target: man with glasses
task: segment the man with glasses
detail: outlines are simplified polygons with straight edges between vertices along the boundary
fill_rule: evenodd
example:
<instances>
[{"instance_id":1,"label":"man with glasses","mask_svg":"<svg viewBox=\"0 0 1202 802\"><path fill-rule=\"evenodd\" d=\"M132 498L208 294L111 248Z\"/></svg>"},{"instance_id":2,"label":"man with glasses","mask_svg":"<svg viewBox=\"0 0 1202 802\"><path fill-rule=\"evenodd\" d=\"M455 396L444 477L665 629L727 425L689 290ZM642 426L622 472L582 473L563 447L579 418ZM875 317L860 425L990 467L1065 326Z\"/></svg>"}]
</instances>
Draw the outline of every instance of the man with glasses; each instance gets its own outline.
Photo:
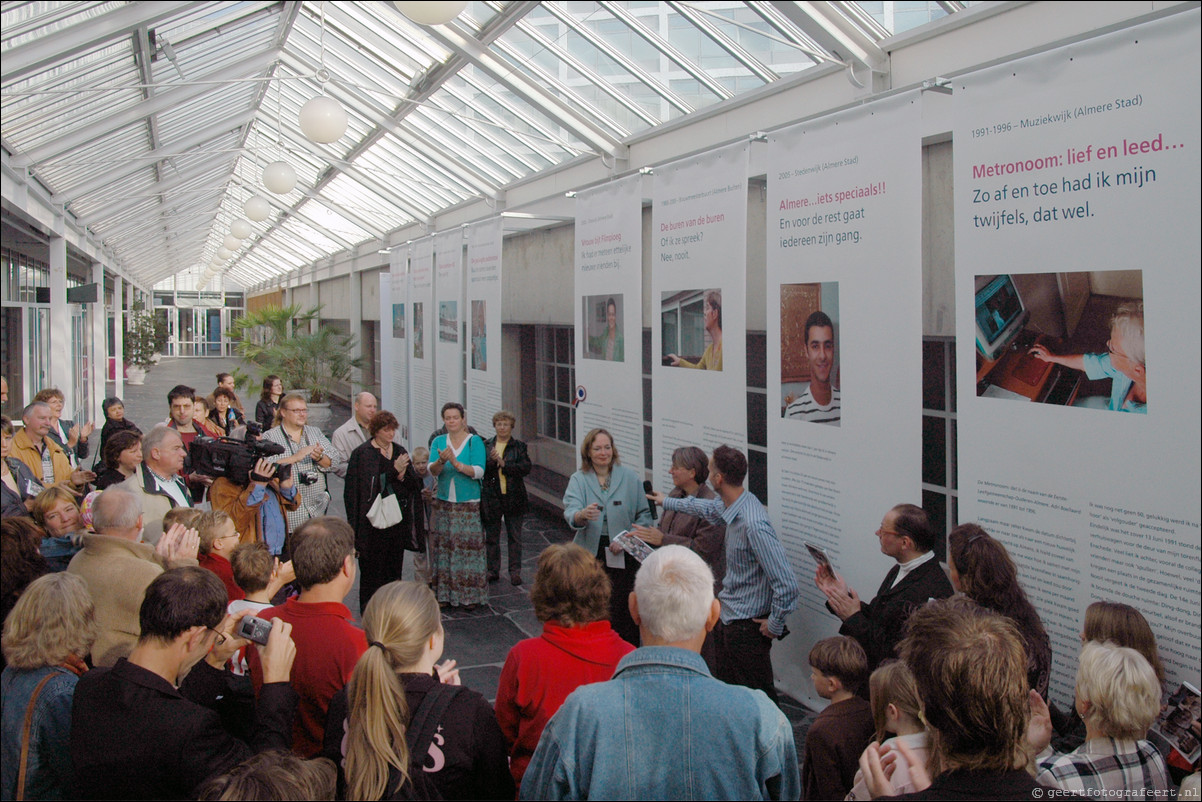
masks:
<instances>
[{"instance_id":1,"label":"man with glasses","mask_svg":"<svg viewBox=\"0 0 1202 802\"><path fill-rule=\"evenodd\" d=\"M923 509L911 504L899 504L886 514L875 534L879 538L881 552L896 561L871 602L863 603L855 590L828 566L820 566L816 574L816 585L827 597L827 607L843 621L839 634L856 638L868 656L870 669L877 667L883 660L896 657L896 646L903 636L905 624L911 613L930 599L949 598L954 591L933 550L937 537Z\"/></svg>"},{"instance_id":2,"label":"man with glasses","mask_svg":"<svg viewBox=\"0 0 1202 802\"><path fill-rule=\"evenodd\" d=\"M1110 338L1107 342L1107 354L1091 353L1056 356L1045 345L1034 345L1029 353L1042 361L1055 363L1070 368L1083 371L1089 380L1112 379L1111 391L1108 402L1090 395L1076 402L1075 406L1096 407L1117 411L1146 414L1147 396L1143 303L1137 302L1120 305L1111 320Z\"/></svg>"},{"instance_id":3,"label":"man with glasses","mask_svg":"<svg viewBox=\"0 0 1202 802\"><path fill-rule=\"evenodd\" d=\"M270 459L278 465L291 465L295 484L299 491L300 503L295 510L286 511L289 532L294 532L308 519L325 515L330 502L326 479L326 472L335 471L345 463L345 459L318 428L307 425L308 404L301 394L289 393L282 398L279 405L281 425L266 431L262 438L284 447L284 454Z\"/></svg>"},{"instance_id":4,"label":"man with glasses","mask_svg":"<svg viewBox=\"0 0 1202 802\"><path fill-rule=\"evenodd\" d=\"M243 614L226 616L225 591L216 576L195 566L166 571L149 584L137 611L140 636L131 654L109 669L95 669L84 674L75 689L71 729L71 754L78 799L195 799L207 778L226 773L257 751L289 748L297 698L289 683L295 650L286 621L275 621L265 646L256 647L264 682L257 704L256 727L250 746L230 735L215 708L227 689L226 662L237 649L251 644L233 635Z\"/></svg>"}]
</instances>

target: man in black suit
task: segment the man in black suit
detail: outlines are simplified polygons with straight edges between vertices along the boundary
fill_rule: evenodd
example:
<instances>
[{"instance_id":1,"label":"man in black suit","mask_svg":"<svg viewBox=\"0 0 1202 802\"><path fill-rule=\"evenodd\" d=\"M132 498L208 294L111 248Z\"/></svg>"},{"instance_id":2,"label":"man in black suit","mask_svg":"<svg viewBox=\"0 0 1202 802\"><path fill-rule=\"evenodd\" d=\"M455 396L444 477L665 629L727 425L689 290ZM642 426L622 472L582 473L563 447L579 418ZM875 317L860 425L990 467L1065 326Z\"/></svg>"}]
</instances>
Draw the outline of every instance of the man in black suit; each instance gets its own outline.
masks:
<instances>
[{"instance_id":1,"label":"man in black suit","mask_svg":"<svg viewBox=\"0 0 1202 802\"><path fill-rule=\"evenodd\" d=\"M140 608L141 637L129 657L120 659L111 669L95 668L82 676L75 688L70 743L78 799L196 799L199 785L212 776L226 773L257 751L290 748L297 697L289 682L295 649L287 622L275 620L266 646L258 648L266 684L258 701L255 738L250 746L226 732L213 706L226 691L225 664L235 650L250 643L233 635L243 614L226 617L227 591L215 574L198 567L167 570L150 584Z\"/></svg>"},{"instance_id":2,"label":"man in black suit","mask_svg":"<svg viewBox=\"0 0 1202 802\"><path fill-rule=\"evenodd\" d=\"M934 552L935 534L923 509L911 504L900 504L891 509L884 517L876 534L880 541L880 551L898 562L888 573L873 600L865 604L843 578L822 565L816 573L816 584L828 598L827 607L843 621L839 633L855 638L864 649L873 669L884 660L896 656L896 647L903 635L904 626L911 612L931 599L949 598L954 591Z\"/></svg>"}]
</instances>

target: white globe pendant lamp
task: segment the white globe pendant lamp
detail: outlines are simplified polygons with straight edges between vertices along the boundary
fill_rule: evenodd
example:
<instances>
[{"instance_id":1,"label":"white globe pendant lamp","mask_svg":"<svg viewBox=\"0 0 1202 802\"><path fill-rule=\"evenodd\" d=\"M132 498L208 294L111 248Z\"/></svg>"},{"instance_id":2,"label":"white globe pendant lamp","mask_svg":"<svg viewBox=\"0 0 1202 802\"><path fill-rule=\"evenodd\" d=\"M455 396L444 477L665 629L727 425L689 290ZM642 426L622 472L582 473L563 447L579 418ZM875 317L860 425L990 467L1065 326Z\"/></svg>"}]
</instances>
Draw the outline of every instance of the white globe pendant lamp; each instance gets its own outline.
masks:
<instances>
[{"instance_id":1,"label":"white globe pendant lamp","mask_svg":"<svg viewBox=\"0 0 1202 802\"><path fill-rule=\"evenodd\" d=\"M263 222L269 217L271 209L269 202L261 196L255 195L248 199L243 206L243 210L249 220L256 222Z\"/></svg>"},{"instance_id":2,"label":"white globe pendant lamp","mask_svg":"<svg viewBox=\"0 0 1202 802\"><path fill-rule=\"evenodd\" d=\"M301 108L299 114L299 122L301 130L305 137L314 143L327 144L335 142L345 134L348 124L348 116L339 103L331 97L320 95L309 100Z\"/></svg>"},{"instance_id":3,"label":"white globe pendant lamp","mask_svg":"<svg viewBox=\"0 0 1202 802\"><path fill-rule=\"evenodd\" d=\"M230 230L230 234L239 240L243 240L247 238L253 233L253 229L249 221L243 218L238 218L231 223Z\"/></svg>"},{"instance_id":4,"label":"white globe pendant lamp","mask_svg":"<svg viewBox=\"0 0 1202 802\"><path fill-rule=\"evenodd\" d=\"M216 256L223 261L228 260L232 255L232 251L223 247L217 249Z\"/></svg>"},{"instance_id":5,"label":"white globe pendant lamp","mask_svg":"<svg viewBox=\"0 0 1202 802\"><path fill-rule=\"evenodd\" d=\"M290 192L295 188L297 181L296 173L293 167L285 161L276 161L267 165L263 171L263 184L271 192L282 195Z\"/></svg>"},{"instance_id":6,"label":"white globe pendant lamp","mask_svg":"<svg viewBox=\"0 0 1202 802\"><path fill-rule=\"evenodd\" d=\"M231 234L224 236L223 243L223 248L232 252L237 251L241 245L241 240Z\"/></svg>"},{"instance_id":7,"label":"white globe pendant lamp","mask_svg":"<svg viewBox=\"0 0 1202 802\"><path fill-rule=\"evenodd\" d=\"M441 0L425 2L408 2L400 0L396 0L393 4L406 18L420 25L442 25L454 19L465 9L467 4L466 0Z\"/></svg>"}]
</instances>

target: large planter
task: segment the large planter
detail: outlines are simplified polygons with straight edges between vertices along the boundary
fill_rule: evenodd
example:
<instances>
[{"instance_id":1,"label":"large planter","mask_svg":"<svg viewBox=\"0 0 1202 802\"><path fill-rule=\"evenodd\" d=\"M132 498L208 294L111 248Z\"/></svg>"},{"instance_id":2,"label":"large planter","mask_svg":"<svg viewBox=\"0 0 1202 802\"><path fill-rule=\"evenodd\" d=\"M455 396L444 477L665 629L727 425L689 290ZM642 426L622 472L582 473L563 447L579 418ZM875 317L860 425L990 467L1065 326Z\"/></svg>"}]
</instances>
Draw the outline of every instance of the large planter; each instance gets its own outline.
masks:
<instances>
[{"instance_id":1,"label":"large planter","mask_svg":"<svg viewBox=\"0 0 1202 802\"><path fill-rule=\"evenodd\" d=\"M316 427L325 431L332 417L331 407L329 403L316 403L308 402L308 410L307 425Z\"/></svg>"},{"instance_id":2,"label":"large planter","mask_svg":"<svg viewBox=\"0 0 1202 802\"><path fill-rule=\"evenodd\" d=\"M144 385L147 371L140 367L131 365L126 367L125 376L125 380L127 384L135 386L140 386Z\"/></svg>"}]
</instances>

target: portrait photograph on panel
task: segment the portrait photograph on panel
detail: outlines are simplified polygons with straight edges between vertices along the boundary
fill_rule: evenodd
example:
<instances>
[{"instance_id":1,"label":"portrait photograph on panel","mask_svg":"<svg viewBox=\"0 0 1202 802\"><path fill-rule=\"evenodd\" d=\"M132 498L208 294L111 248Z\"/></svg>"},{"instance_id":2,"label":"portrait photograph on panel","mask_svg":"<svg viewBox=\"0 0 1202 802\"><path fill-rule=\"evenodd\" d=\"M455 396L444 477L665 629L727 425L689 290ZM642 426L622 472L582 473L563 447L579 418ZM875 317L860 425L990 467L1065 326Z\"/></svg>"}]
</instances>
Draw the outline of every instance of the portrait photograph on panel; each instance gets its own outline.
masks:
<instances>
[{"instance_id":1,"label":"portrait photograph on panel","mask_svg":"<svg viewBox=\"0 0 1202 802\"><path fill-rule=\"evenodd\" d=\"M415 302L413 305L413 355L415 359L424 359L424 302Z\"/></svg>"},{"instance_id":2,"label":"portrait photograph on panel","mask_svg":"<svg viewBox=\"0 0 1202 802\"><path fill-rule=\"evenodd\" d=\"M841 427L839 282L816 283L782 284L780 288L781 310L781 414L784 419Z\"/></svg>"},{"instance_id":3,"label":"portrait photograph on panel","mask_svg":"<svg viewBox=\"0 0 1202 802\"><path fill-rule=\"evenodd\" d=\"M454 343L458 342L458 313L456 301L439 301L438 306L438 332L440 341Z\"/></svg>"},{"instance_id":4,"label":"portrait photograph on panel","mask_svg":"<svg viewBox=\"0 0 1202 802\"><path fill-rule=\"evenodd\" d=\"M974 304L977 395L982 397L1142 414L1147 413L1147 393L1142 270L1115 270L1018 274L976 275Z\"/></svg>"},{"instance_id":5,"label":"portrait photograph on panel","mask_svg":"<svg viewBox=\"0 0 1202 802\"><path fill-rule=\"evenodd\" d=\"M392 335L394 339L406 339L405 304L392 304Z\"/></svg>"},{"instance_id":6,"label":"portrait photograph on panel","mask_svg":"<svg viewBox=\"0 0 1202 802\"><path fill-rule=\"evenodd\" d=\"M471 331L470 335L471 351L471 368L475 370L487 371L487 357L486 300L471 300Z\"/></svg>"},{"instance_id":7,"label":"portrait photograph on panel","mask_svg":"<svg viewBox=\"0 0 1202 802\"><path fill-rule=\"evenodd\" d=\"M690 289L661 292L661 361L664 366L715 371L722 371L722 298L720 289Z\"/></svg>"},{"instance_id":8,"label":"portrait photograph on panel","mask_svg":"<svg viewBox=\"0 0 1202 802\"><path fill-rule=\"evenodd\" d=\"M623 321L623 294L583 296L582 300L583 341L586 345L584 352L584 358L620 362L624 362Z\"/></svg>"}]
</instances>

